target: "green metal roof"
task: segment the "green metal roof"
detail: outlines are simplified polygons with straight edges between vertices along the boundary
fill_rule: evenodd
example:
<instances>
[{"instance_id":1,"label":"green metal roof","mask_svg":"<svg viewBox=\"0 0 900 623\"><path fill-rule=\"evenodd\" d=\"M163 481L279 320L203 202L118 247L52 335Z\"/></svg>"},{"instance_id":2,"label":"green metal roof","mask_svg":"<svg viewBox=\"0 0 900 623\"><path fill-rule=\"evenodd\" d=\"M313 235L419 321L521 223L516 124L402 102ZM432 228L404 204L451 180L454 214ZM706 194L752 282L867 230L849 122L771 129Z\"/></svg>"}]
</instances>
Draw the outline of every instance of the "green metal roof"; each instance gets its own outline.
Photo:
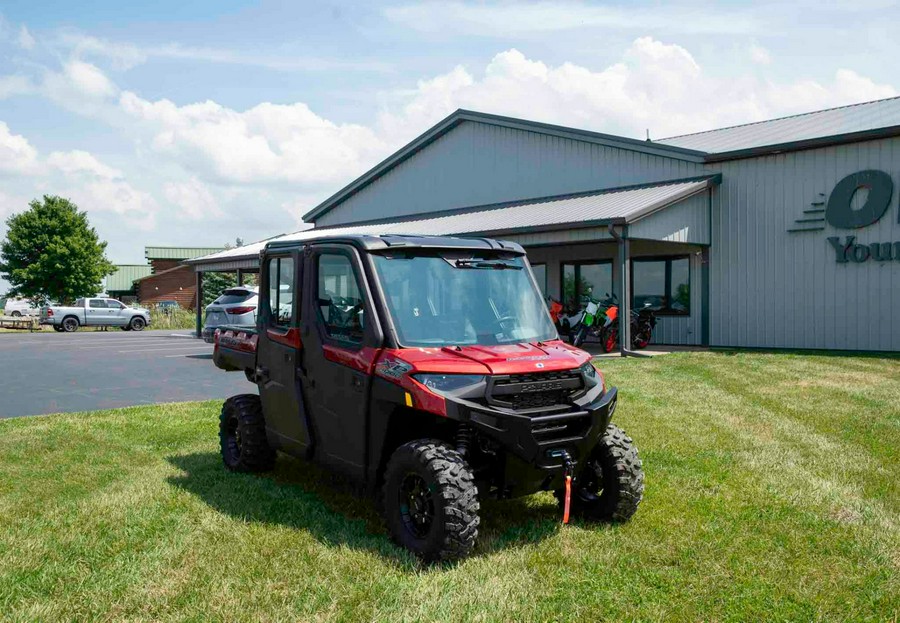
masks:
<instances>
[{"instance_id":1,"label":"green metal roof","mask_svg":"<svg viewBox=\"0 0 900 623\"><path fill-rule=\"evenodd\" d=\"M155 246L147 246L145 249L145 257L150 260L157 259L182 260L191 259L222 251L225 247L207 248L175 247Z\"/></svg>"},{"instance_id":2,"label":"green metal roof","mask_svg":"<svg viewBox=\"0 0 900 623\"><path fill-rule=\"evenodd\" d=\"M128 291L132 289L134 280L147 276L151 274L151 267L148 265L116 265L117 269L115 273L106 277L105 282L106 292L117 292Z\"/></svg>"}]
</instances>

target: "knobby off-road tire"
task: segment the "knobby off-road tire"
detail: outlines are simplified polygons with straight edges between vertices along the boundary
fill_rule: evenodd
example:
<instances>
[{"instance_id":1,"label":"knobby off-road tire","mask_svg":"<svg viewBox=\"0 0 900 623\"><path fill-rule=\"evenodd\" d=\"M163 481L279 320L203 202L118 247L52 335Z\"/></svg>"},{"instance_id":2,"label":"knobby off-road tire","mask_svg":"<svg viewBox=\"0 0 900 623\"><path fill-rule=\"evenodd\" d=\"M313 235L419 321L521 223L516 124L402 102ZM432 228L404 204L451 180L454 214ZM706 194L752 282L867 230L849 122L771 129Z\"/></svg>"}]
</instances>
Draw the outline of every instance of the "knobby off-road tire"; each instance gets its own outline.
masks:
<instances>
[{"instance_id":1,"label":"knobby off-road tire","mask_svg":"<svg viewBox=\"0 0 900 623\"><path fill-rule=\"evenodd\" d=\"M392 537L397 544L408 549L427 562L458 560L467 556L474 548L480 523L478 493L472 470L460 454L445 443L435 440L416 440L403 445L394 452L386 469L381 501L386 523Z\"/></svg>"},{"instance_id":2,"label":"knobby off-road tire","mask_svg":"<svg viewBox=\"0 0 900 623\"><path fill-rule=\"evenodd\" d=\"M230 471L247 473L268 471L274 467L275 451L270 447L266 436L265 425L260 398L256 395L246 394L232 397L224 402L220 418L220 447L224 465Z\"/></svg>"},{"instance_id":3,"label":"knobby off-road tire","mask_svg":"<svg viewBox=\"0 0 900 623\"><path fill-rule=\"evenodd\" d=\"M572 490L571 513L588 520L621 522L629 519L634 515L642 498L644 489L644 477L641 460L631 438L615 425L610 424L598 444L577 476ZM561 508L564 502L564 493L557 490L556 495Z\"/></svg>"},{"instance_id":4,"label":"knobby off-road tire","mask_svg":"<svg viewBox=\"0 0 900 623\"><path fill-rule=\"evenodd\" d=\"M581 324L575 333L571 343L576 347L580 347L585 341L587 337L588 333L588 326Z\"/></svg>"}]
</instances>

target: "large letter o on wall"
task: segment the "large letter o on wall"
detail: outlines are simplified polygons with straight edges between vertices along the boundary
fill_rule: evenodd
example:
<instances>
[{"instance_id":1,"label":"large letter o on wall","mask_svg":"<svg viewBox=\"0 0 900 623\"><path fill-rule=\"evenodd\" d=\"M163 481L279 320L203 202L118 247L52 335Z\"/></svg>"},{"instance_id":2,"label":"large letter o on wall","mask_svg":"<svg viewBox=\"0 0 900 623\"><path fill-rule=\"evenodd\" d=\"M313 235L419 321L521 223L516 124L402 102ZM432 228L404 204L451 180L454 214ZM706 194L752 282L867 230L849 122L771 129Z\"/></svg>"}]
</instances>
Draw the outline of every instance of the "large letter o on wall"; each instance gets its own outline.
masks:
<instances>
[{"instance_id":1,"label":"large letter o on wall","mask_svg":"<svg viewBox=\"0 0 900 623\"><path fill-rule=\"evenodd\" d=\"M853 229L865 227L875 223L882 217L889 207L892 195L893 185L892 179L887 173L876 170L865 170L847 176L837 183L828 200L825 216L828 223L837 228L848 229ZM852 210L851 203L854 194L861 188L868 188L868 196L864 205L858 210Z\"/></svg>"}]
</instances>

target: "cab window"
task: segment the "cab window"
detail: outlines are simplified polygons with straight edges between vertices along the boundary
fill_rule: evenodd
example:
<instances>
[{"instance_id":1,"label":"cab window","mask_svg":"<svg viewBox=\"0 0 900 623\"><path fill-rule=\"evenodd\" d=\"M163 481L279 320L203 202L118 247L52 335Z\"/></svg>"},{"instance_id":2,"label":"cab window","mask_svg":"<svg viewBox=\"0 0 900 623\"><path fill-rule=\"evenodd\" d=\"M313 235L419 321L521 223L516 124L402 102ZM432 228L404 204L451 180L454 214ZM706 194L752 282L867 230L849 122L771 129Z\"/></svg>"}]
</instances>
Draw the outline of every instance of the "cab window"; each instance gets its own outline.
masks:
<instances>
[{"instance_id":1,"label":"cab window","mask_svg":"<svg viewBox=\"0 0 900 623\"><path fill-rule=\"evenodd\" d=\"M268 300L270 312L270 324L275 326L288 327L293 323L293 316L294 284L295 275L293 258L287 257L271 259L269 263Z\"/></svg>"},{"instance_id":2,"label":"cab window","mask_svg":"<svg viewBox=\"0 0 900 623\"><path fill-rule=\"evenodd\" d=\"M98 299L90 299L89 302L89 307L97 309L98 308L103 308L103 309L107 308L106 300Z\"/></svg>"},{"instance_id":3,"label":"cab window","mask_svg":"<svg viewBox=\"0 0 900 623\"><path fill-rule=\"evenodd\" d=\"M364 327L364 311L363 300L350 257L339 253L323 253L318 256L317 267L317 311L318 321L327 336L338 341L354 344L363 343Z\"/></svg>"}]
</instances>

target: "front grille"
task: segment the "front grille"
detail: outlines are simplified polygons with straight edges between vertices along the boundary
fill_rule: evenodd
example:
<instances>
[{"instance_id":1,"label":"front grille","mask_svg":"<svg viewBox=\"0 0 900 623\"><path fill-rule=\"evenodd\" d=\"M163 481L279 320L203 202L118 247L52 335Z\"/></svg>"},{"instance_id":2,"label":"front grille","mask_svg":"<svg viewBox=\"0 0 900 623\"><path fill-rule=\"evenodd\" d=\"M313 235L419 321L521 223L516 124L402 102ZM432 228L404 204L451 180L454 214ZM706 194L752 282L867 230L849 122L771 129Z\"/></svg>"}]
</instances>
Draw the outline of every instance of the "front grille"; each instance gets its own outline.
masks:
<instances>
[{"instance_id":1,"label":"front grille","mask_svg":"<svg viewBox=\"0 0 900 623\"><path fill-rule=\"evenodd\" d=\"M490 393L490 402L496 405L523 411L529 411L552 408L557 406L566 405L571 398L583 390L583 380L580 372L576 369L562 371L534 372L493 377Z\"/></svg>"}]
</instances>

